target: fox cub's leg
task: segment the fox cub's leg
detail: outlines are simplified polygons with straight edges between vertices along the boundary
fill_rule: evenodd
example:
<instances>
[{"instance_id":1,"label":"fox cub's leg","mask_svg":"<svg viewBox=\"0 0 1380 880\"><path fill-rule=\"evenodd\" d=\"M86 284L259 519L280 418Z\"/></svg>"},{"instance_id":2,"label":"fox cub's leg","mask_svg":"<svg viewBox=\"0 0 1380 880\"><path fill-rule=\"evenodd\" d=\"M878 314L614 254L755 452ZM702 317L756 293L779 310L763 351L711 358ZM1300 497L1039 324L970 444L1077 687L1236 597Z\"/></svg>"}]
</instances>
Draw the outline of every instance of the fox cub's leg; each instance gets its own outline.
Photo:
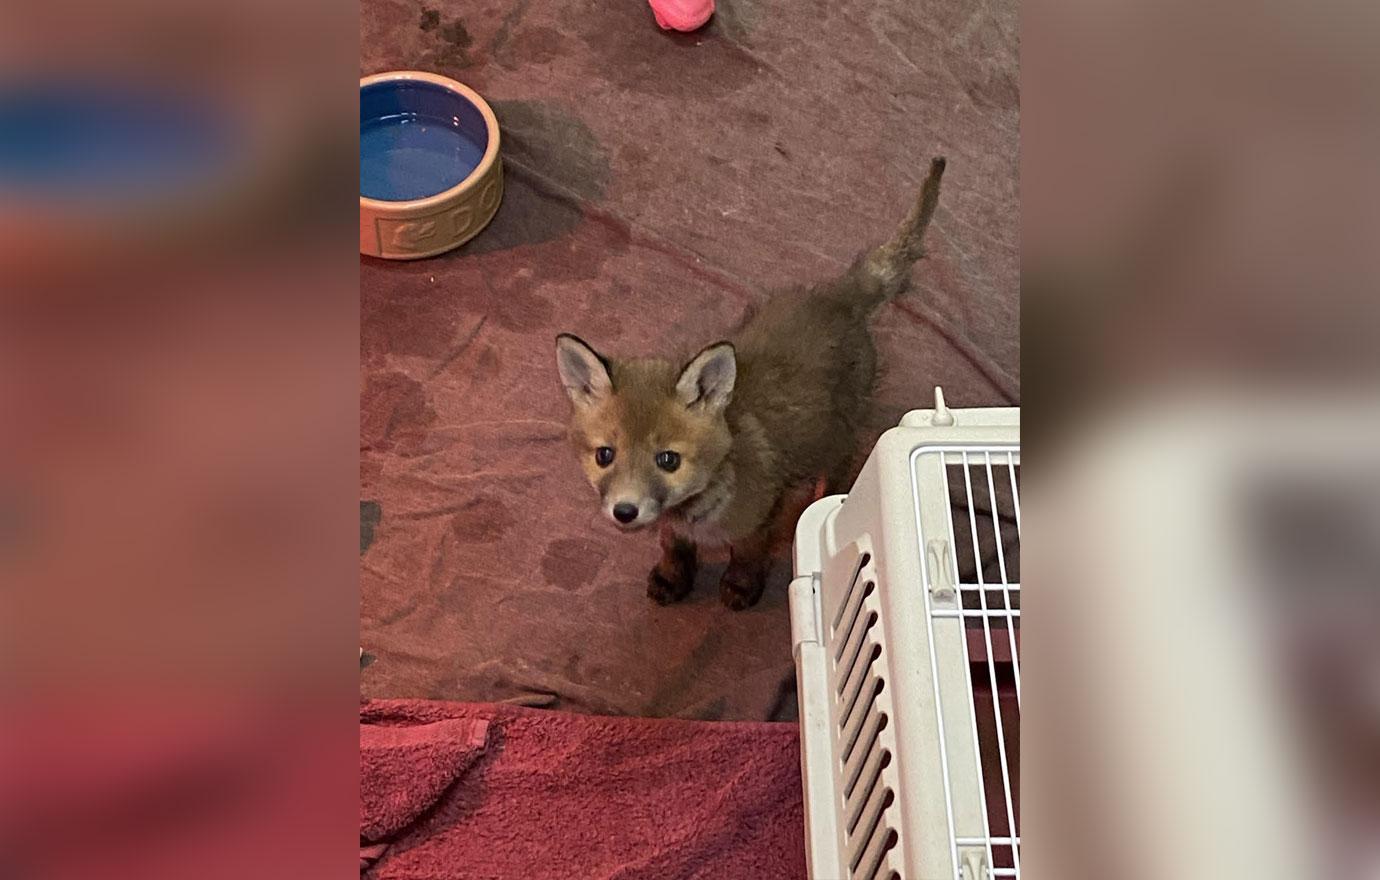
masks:
<instances>
[{"instance_id":1,"label":"fox cub's leg","mask_svg":"<svg viewBox=\"0 0 1380 880\"><path fill-rule=\"evenodd\" d=\"M660 535L662 558L649 574L647 595L659 604L665 605L682 599L689 593L694 583L697 567L697 556L695 544L677 535L668 527L663 526Z\"/></svg>"},{"instance_id":2,"label":"fox cub's leg","mask_svg":"<svg viewBox=\"0 0 1380 880\"><path fill-rule=\"evenodd\" d=\"M723 604L732 610L743 610L757 603L763 594L770 562L771 530L764 527L753 534L732 544L730 561L720 580L720 597Z\"/></svg>"}]
</instances>

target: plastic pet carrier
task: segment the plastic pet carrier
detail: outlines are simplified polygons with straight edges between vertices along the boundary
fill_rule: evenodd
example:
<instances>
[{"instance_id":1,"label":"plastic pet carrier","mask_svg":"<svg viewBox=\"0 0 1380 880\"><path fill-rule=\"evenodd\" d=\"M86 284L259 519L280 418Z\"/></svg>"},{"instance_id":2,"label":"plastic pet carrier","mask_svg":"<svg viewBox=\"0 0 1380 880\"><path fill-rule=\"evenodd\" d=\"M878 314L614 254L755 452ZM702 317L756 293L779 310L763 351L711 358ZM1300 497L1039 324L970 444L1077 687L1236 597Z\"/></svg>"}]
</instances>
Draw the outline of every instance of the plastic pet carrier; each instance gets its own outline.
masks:
<instances>
[{"instance_id":1,"label":"plastic pet carrier","mask_svg":"<svg viewBox=\"0 0 1380 880\"><path fill-rule=\"evenodd\" d=\"M797 526L790 600L800 711L809 873L814 880L977 880L1021 876L1019 822L1020 577L1019 408L949 410L937 388L935 409L913 411L880 439L848 496L829 496L808 507Z\"/></svg>"}]
</instances>

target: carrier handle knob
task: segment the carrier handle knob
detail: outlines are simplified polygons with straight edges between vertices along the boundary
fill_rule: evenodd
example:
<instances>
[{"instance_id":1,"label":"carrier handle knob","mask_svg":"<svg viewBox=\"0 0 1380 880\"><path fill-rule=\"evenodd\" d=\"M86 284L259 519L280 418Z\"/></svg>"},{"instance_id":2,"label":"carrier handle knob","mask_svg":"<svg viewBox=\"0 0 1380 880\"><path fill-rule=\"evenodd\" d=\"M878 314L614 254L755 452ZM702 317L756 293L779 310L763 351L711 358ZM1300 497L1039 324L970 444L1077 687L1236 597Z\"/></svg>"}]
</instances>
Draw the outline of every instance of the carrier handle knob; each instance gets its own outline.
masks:
<instances>
[{"instance_id":1,"label":"carrier handle knob","mask_svg":"<svg viewBox=\"0 0 1380 880\"><path fill-rule=\"evenodd\" d=\"M932 420L932 424L938 426L951 426L955 424L955 418L953 412L947 407L941 386L934 386L935 400L934 415Z\"/></svg>"}]
</instances>

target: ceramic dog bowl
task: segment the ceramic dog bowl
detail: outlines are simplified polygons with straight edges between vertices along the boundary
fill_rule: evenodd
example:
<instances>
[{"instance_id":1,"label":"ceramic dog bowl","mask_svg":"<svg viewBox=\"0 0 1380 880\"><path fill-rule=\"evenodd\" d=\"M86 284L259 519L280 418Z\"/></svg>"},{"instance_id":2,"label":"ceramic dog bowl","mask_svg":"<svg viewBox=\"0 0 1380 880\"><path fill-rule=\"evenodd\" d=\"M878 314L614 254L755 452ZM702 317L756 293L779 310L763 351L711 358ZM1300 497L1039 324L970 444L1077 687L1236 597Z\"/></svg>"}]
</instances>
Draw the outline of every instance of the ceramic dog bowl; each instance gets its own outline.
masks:
<instances>
[{"instance_id":1,"label":"ceramic dog bowl","mask_svg":"<svg viewBox=\"0 0 1380 880\"><path fill-rule=\"evenodd\" d=\"M501 201L503 188L499 128L491 108L475 91L451 79L426 72L398 71L364 77L360 84L360 250L363 254L391 259L412 259L432 256L451 250L477 235L491 220Z\"/></svg>"}]
</instances>

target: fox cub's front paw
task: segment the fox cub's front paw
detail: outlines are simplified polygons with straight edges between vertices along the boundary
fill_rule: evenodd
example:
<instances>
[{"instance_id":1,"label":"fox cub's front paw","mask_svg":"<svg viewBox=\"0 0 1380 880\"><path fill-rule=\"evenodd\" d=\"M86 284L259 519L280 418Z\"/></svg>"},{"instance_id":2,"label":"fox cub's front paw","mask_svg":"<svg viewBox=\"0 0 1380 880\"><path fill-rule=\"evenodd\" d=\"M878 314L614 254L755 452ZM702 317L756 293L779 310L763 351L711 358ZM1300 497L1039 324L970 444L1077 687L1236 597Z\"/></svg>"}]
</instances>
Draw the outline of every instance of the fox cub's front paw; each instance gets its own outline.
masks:
<instances>
[{"instance_id":1,"label":"fox cub's front paw","mask_svg":"<svg viewBox=\"0 0 1380 880\"><path fill-rule=\"evenodd\" d=\"M659 604L666 605L684 598L692 589L696 576L698 559L695 546L690 542L677 539L669 532L664 532L662 538L663 554L656 567L652 569L648 577L647 595Z\"/></svg>"},{"instance_id":2,"label":"fox cub's front paw","mask_svg":"<svg viewBox=\"0 0 1380 880\"><path fill-rule=\"evenodd\" d=\"M649 572L647 596L662 606L678 601L686 596L693 586L695 573L693 568L684 566L672 566L660 564Z\"/></svg>"},{"instance_id":3,"label":"fox cub's front paw","mask_svg":"<svg viewBox=\"0 0 1380 880\"><path fill-rule=\"evenodd\" d=\"M725 570L719 584L721 602L731 610L743 610L754 605L760 600L765 588L765 573L731 566Z\"/></svg>"}]
</instances>

